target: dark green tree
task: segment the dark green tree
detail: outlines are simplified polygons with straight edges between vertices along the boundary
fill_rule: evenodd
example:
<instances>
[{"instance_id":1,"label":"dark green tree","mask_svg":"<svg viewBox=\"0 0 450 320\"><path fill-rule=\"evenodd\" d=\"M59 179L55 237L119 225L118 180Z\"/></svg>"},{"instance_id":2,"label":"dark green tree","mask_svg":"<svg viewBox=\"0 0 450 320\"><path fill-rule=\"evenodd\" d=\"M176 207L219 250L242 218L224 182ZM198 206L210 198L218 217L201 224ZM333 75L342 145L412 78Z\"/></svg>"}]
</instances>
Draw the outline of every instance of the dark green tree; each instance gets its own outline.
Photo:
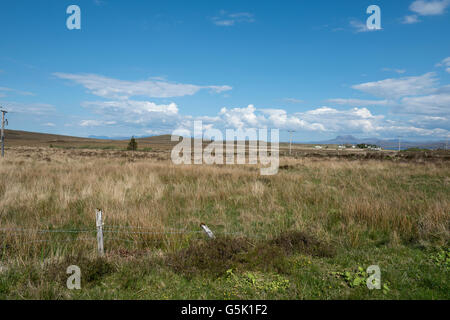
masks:
<instances>
[{"instance_id":1,"label":"dark green tree","mask_svg":"<svg viewBox=\"0 0 450 320\"><path fill-rule=\"evenodd\" d=\"M127 147L127 150L136 151L138 147L137 143L133 135L132 138L131 138Z\"/></svg>"}]
</instances>

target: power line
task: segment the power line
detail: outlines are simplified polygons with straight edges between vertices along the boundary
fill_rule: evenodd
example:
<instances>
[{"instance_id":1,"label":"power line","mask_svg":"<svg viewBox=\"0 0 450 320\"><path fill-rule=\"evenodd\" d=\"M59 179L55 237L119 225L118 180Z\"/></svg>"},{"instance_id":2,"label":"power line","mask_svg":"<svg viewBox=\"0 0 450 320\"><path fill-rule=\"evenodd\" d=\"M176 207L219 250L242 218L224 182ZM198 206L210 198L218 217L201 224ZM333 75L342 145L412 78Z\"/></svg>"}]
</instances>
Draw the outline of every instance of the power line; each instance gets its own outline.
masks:
<instances>
[{"instance_id":1,"label":"power line","mask_svg":"<svg viewBox=\"0 0 450 320\"><path fill-rule=\"evenodd\" d=\"M291 155L291 151L292 139L292 134L296 131L292 130L288 130L289 134L290 132L290 136L289 151L289 155Z\"/></svg>"},{"instance_id":2,"label":"power line","mask_svg":"<svg viewBox=\"0 0 450 320\"><path fill-rule=\"evenodd\" d=\"M6 116L7 111L0 109L0 111L2 114L1 132L1 156L4 157L4 139L5 141L4 130L5 126Z\"/></svg>"}]
</instances>

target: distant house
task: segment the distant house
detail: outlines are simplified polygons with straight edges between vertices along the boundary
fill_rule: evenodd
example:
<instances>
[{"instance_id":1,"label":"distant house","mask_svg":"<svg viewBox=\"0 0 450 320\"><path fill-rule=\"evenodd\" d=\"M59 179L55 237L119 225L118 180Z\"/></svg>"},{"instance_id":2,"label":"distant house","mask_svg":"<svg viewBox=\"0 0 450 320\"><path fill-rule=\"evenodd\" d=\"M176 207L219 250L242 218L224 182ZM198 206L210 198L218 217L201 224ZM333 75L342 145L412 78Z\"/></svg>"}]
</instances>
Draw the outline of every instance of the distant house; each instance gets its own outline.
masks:
<instances>
[{"instance_id":1,"label":"distant house","mask_svg":"<svg viewBox=\"0 0 450 320\"><path fill-rule=\"evenodd\" d=\"M315 149L322 149L322 146L315 146Z\"/></svg>"}]
</instances>

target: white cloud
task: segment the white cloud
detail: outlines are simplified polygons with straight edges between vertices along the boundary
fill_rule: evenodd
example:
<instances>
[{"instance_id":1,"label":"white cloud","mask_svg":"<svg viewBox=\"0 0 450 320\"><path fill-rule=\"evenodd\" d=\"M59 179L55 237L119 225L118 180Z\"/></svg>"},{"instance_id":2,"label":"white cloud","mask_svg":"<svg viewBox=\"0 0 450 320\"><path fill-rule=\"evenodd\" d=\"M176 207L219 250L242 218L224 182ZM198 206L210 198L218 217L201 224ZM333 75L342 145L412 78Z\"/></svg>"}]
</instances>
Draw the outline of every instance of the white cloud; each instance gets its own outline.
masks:
<instances>
[{"instance_id":1,"label":"white cloud","mask_svg":"<svg viewBox=\"0 0 450 320\"><path fill-rule=\"evenodd\" d=\"M409 124L402 121L395 121L386 119L384 115L373 115L367 108L355 108L347 110L338 110L327 107L322 107L301 114L301 118L309 122L317 122L321 123L327 132L342 133L347 133L368 135L384 137L391 137L399 134L411 136L424 136L445 137L450 135L449 129L442 129L448 126L448 122L433 123L430 128L423 127L424 123ZM443 126L440 128L435 126L438 124Z\"/></svg>"},{"instance_id":2,"label":"white cloud","mask_svg":"<svg viewBox=\"0 0 450 320\"><path fill-rule=\"evenodd\" d=\"M219 15L211 18L211 20L215 25L220 26L224 26L226 27L233 26L238 23L251 23L255 22L254 15L251 13L245 12L231 13L227 13L227 12L222 10Z\"/></svg>"},{"instance_id":3,"label":"white cloud","mask_svg":"<svg viewBox=\"0 0 450 320\"><path fill-rule=\"evenodd\" d=\"M446 57L448 58L443 59L441 62L436 65L437 66L442 67L442 66L446 68L446 72L450 73L450 57Z\"/></svg>"},{"instance_id":4,"label":"white cloud","mask_svg":"<svg viewBox=\"0 0 450 320\"><path fill-rule=\"evenodd\" d=\"M364 83L352 86L355 89L379 97L391 99L394 98L400 98L406 96L418 95L432 93L437 82L435 73L431 72L420 76L406 77L395 79L389 79L373 82Z\"/></svg>"},{"instance_id":5,"label":"white cloud","mask_svg":"<svg viewBox=\"0 0 450 320\"><path fill-rule=\"evenodd\" d=\"M140 96L158 98L180 97L181 96L192 95L203 89L211 90L218 93L232 89L228 86L201 86L188 84L170 83L164 80L158 79L151 79L144 81L126 81L115 79L93 74L75 74L55 73L54 75L60 78L70 80L82 85L89 90L90 93L105 98L112 99L108 101L86 101L82 103L82 106L101 116L102 120L83 120L78 124L85 127L104 126L110 125L115 121L126 126L131 126L150 129L148 127L158 126L163 129L173 128L182 125L185 121L189 121L189 117L181 117L178 113L178 108L175 103L163 104L159 104L149 101L130 99L130 97ZM120 120L116 119L120 116Z\"/></svg>"},{"instance_id":6,"label":"white cloud","mask_svg":"<svg viewBox=\"0 0 450 320\"><path fill-rule=\"evenodd\" d=\"M353 99L348 99L336 98L334 99L328 99L327 101L330 103L341 105L356 106L387 106L392 104L394 102L387 100L373 100Z\"/></svg>"},{"instance_id":7,"label":"white cloud","mask_svg":"<svg viewBox=\"0 0 450 320\"><path fill-rule=\"evenodd\" d=\"M414 24L420 22L420 20L419 20L417 15L408 15L404 17L402 21L403 24Z\"/></svg>"},{"instance_id":8,"label":"white cloud","mask_svg":"<svg viewBox=\"0 0 450 320\"><path fill-rule=\"evenodd\" d=\"M412 24L420 22L419 16L428 16L441 15L445 13L446 9L450 4L450 0L433 0L429 1L421 0L417 0L412 2L409 8L415 14L403 16L402 24Z\"/></svg>"},{"instance_id":9,"label":"white cloud","mask_svg":"<svg viewBox=\"0 0 450 320\"><path fill-rule=\"evenodd\" d=\"M220 116L227 125L228 126L236 128L253 127L258 127L260 123L263 118L262 117L258 118L255 114L255 107L252 105L250 105L246 108L235 108L228 110L226 107L222 108L219 114Z\"/></svg>"},{"instance_id":10,"label":"white cloud","mask_svg":"<svg viewBox=\"0 0 450 320\"><path fill-rule=\"evenodd\" d=\"M234 108L228 109L224 107L219 112L218 116L210 119L212 124L225 128L245 129L246 128L267 128L290 129L296 128L315 131L324 129L321 125L312 123L305 122L295 115L289 115L284 109L256 109L253 105L249 105L245 108Z\"/></svg>"},{"instance_id":11,"label":"white cloud","mask_svg":"<svg viewBox=\"0 0 450 320\"><path fill-rule=\"evenodd\" d=\"M431 129L423 128L401 124L396 125L387 125L382 128L384 134L388 134L392 136L399 136L397 135L409 136L436 137L442 137L440 138L450 137L450 133L448 130L439 128Z\"/></svg>"},{"instance_id":12,"label":"white cloud","mask_svg":"<svg viewBox=\"0 0 450 320\"><path fill-rule=\"evenodd\" d=\"M376 29L371 29L367 28L367 27L366 23L364 23L358 20L353 19L351 20L350 21L350 25L354 30L354 31L359 33L360 32L366 32L373 31Z\"/></svg>"},{"instance_id":13,"label":"white cloud","mask_svg":"<svg viewBox=\"0 0 450 320\"><path fill-rule=\"evenodd\" d=\"M50 122L46 123L44 123L43 126L51 127L55 127L56 125L54 123Z\"/></svg>"},{"instance_id":14,"label":"white cloud","mask_svg":"<svg viewBox=\"0 0 450 320\"><path fill-rule=\"evenodd\" d=\"M285 102L297 104L297 103L301 103L304 101L299 99L293 98L285 98L283 99Z\"/></svg>"},{"instance_id":15,"label":"white cloud","mask_svg":"<svg viewBox=\"0 0 450 320\"><path fill-rule=\"evenodd\" d=\"M56 111L55 107L49 104L41 103L32 103L10 102L5 102L4 104L6 109L10 112L19 113L30 115L28 114L37 115L49 115L55 112Z\"/></svg>"},{"instance_id":16,"label":"white cloud","mask_svg":"<svg viewBox=\"0 0 450 320\"><path fill-rule=\"evenodd\" d=\"M403 74L407 71L404 69L398 69L386 68L382 68L382 71L391 72L395 72L399 74Z\"/></svg>"},{"instance_id":17,"label":"white cloud","mask_svg":"<svg viewBox=\"0 0 450 320\"><path fill-rule=\"evenodd\" d=\"M328 132L368 132L375 131L379 127L378 123L385 117L372 115L368 109L364 108L353 108L349 110L339 110L327 107L322 107L314 109L301 113L289 114L284 109L256 109L252 104L245 108L231 108L233 109L222 108L217 119L212 123L216 126L241 129L250 128L277 128L281 130L285 130L292 129L297 131Z\"/></svg>"},{"instance_id":18,"label":"white cloud","mask_svg":"<svg viewBox=\"0 0 450 320\"><path fill-rule=\"evenodd\" d=\"M80 122L80 126L85 127L95 127L102 126L115 125L116 123L116 121L111 121L93 120L83 120L81 121Z\"/></svg>"},{"instance_id":19,"label":"white cloud","mask_svg":"<svg viewBox=\"0 0 450 320\"><path fill-rule=\"evenodd\" d=\"M446 115L450 114L450 93L442 93L440 94L435 94L423 96L412 97L408 97L402 98L400 107L398 111L407 113L418 114Z\"/></svg>"},{"instance_id":20,"label":"white cloud","mask_svg":"<svg viewBox=\"0 0 450 320\"><path fill-rule=\"evenodd\" d=\"M175 103L171 103L167 105L158 105L152 102L145 101L123 100L117 101L107 101L85 102L82 103L83 107L92 108L98 111L105 111L113 113L120 112L122 113L125 112L137 114L154 113L160 113L168 115L176 115L178 112L178 108Z\"/></svg>"},{"instance_id":21,"label":"white cloud","mask_svg":"<svg viewBox=\"0 0 450 320\"><path fill-rule=\"evenodd\" d=\"M147 101L123 100L118 101L87 101L82 103L82 106L90 110L94 113L101 116L102 120L110 122L115 121L126 126L129 126L148 129L156 127L157 130L174 128L182 124L184 119L178 114L178 108L176 104L172 103L165 105L160 105ZM82 124L92 126L101 126L108 125L111 123L99 122L90 122Z\"/></svg>"},{"instance_id":22,"label":"white cloud","mask_svg":"<svg viewBox=\"0 0 450 320\"><path fill-rule=\"evenodd\" d=\"M445 9L450 5L450 1L448 0L436 0L428 1L420 0L416 0L409 6L410 10L420 15L425 16L436 15L440 15L445 13Z\"/></svg>"},{"instance_id":23,"label":"white cloud","mask_svg":"<svg viewBox=\"0 0 450 320\"><path fill-rule=\"evenodd\" d=\"M93 94L104 98L121 99L127 99L134 96L144 96L152 98L161 98L178 97L192 95L203 89L208 89L218 93L233 89L228 85L216 86L202 86L189 84L171 83L164 81L153 80L135 81L127 81L115 79L93 74L78 74L54 73L55 76L59 78L73 81L85 87Z\"/></svg>"},{"instance_id":24,"label":"white cloud","mask_svg":"<svg viewBox=\"0 0 450 320\"><path fill-rule=\"evenodd\" d=\"M435 73L427 73L420 76L385 79L381 81L362 83L351 87L382 99L345 99L341 98L329 99L328 102L351 107L343 111L327 106L290 114L284 109L259 109L250 104L246 107L222 108L215 116L196 116L179 114L178 104L173 102L164 104L129 98L134 96L157 97L174 97L194 94L203 88L219 92L231 89L227 86L201 86L186 84L174 84L162 79L151 79L144 81L126 81L95 75L81 75L56 73L59 78L71 80L82 85L95 95L109 99L106 101L86 101L81 104L98 116L80 121L78 125L87 128L91 127L98 131L100 127L114 126L123 130L131 129L134 134L169 133L176 129L192 130L193 120L202 120L205 127L222 129L231 128L239 129L252 128L277 128L281 130L292 129L298 131L341 134L345 133L386 136L400 133L414 135L445 136L448 132L449 124L446 116L450 113L450 86L437 87L438 82ZM367 106L381 106L392 107L396 117L396 121L386 119L384 115L377 115L368 110ZM412 113L416 116L421 122L409 122ZM302 101L294 98L285 98L287 102L297 103ZM450 60L446 58L440 63L445 66ZM388 69L401 74L402 69Z\"/></svg>"},{"instance_id":25,"label":"white cloud","mask_svg":"<svg viewBox=\"0 0 450 320\"><path fill-rule=\"evenodd\" d=\"M335 134L348 133L390 137L400 133L421 136L444 136L449 133L447 129L449 125L445 115L423 115L420 121L416 122L394 121L386 119L384 115L375 115L368 108L358 107L342 110L324 106L302 112L290 114L284 109L260 109L253 106L229 108L224 107L214 116L195 116L179 114L177 104L159 105L145 101L111 101L109 102L84 102L84 106L101 116L101 120L83 120L78 124L85 127L97 127L114 125L118 127L130 127L134 134L158 134L171 133L175 130L193 130L193 120L202 120L204 128L233 129L262 128L276 128L282 130L295 130L299 132L331 133ZM434 97L429 100L403 100L404 105L418 108L433 101ZM441 107L445 106L446 102L442 101Z\"/></svg>"},{"instance_id":26,"label":"white cloud","mask_svg":"<svg viewBox=\"0 0 450 320\"><path fill-rule=\"evenodd\" d=\"M213 19L213 23L218 26L233 26L235 23L235 21L233 20L220 19L216 17L214 18Z\"/></svg>"},{"instance_id":27,"label":"white cloud","mask_svg":"<svg viewBox=\"0 0 450 320\"><path fill-rule=\"evenodd\" d=\"M329 102L341 105L356 106L390 106L395 114L414 115L441 115L450 114L450 85L437 87L438 82L435 73L427 73L421 76L411 77L406 77L395 79L387 79L375 82L370 82L351 86L355 89L379 97L386 98L382 100L341 99L330 99ZM442 63L450 62L450 59L444 59Z\"/></svg>"},{"instance_id":28,"label":"white cloud","mask_svg":"<svg viewBox=\"0 0 450 320\"><path fill-rule=\"evenodd\" d=\"M18 90L10 88L4 87L0 87L0 94L2 94L2 96L6 96L5 92L9 92L15 94L26 96L33 96L34 94L30 92Z\"/></svg>"},{"instance_id":29,"label":"white cloud","mask_svg":"<svg viewBox=\"0 0 450 320\"><path fill-rule=\"evenodd\" d=\"M416 115L416 116L409 120L407 122L419 127L432 129L435 128L450 128L450 119L446 116L434 116L420 115Z\"/></svg>"},{"instance_id":30,"label":"white cloud","mask_svg":"<svg viewBox=\"0 0 450 320\"><path fill-rule=\"evenodd\" d=\"M381 115L375 116L366 108L354 108L347 110L339 110L327 107L322 107L317 109L311 110L297 115L309 123L316 123L321 124L325 131L338 133L341 132L366 133L374 133L379 129L381 120L385 117Z\"/></svg>"},{"instance_id":31,"label":"white cloud","mask_svg":"<svg viewBox=\"0 0 450 320\"><path fill-rule=\"evenodd\" d=\"M445 117L434 117L422 118L428 121L429 127L425 127L425 120L421 123L408 123L404 121L394 121L386 119L384 115L374 115L371 111L366 108L353 108L345 110L339 110L325 106L299 113L289 114L284 109L257 109L252 104L245 108L231 108L233 109L222 108L218 116L211 118L209 123L215 127L244 129L247 128L277 128L281 130L287 130L292 129L298 132L310 132L339 134L344 133L360 134L368 136L391 137L400 134L412 136L445 137L449 135L448 126L448 121L442 121ZM431 120L436 120L433 124ZM435 127L439 125L442 127Z\"/></svg>"}]
</instances>

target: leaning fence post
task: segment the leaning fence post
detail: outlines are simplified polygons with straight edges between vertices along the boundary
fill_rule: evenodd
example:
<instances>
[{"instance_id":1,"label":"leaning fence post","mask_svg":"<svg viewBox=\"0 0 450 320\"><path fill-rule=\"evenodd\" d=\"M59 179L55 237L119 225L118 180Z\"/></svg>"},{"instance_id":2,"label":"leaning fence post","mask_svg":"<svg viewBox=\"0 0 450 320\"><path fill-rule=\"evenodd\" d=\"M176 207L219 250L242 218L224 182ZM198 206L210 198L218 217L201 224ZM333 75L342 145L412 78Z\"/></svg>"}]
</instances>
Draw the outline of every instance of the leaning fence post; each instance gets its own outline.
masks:
<instances>
[{"instance_id":1,"label":"leaning fence post","mask_svg":"<svg viewBox=\"0 0 450 320\"><path fill-rule=\"evenodd\" d=\"M212 231L203 223L200 224L200 225L205 232L208 236L209 238L214 239L215 239L215 237Z\"/></svg>"},{"instance_id":2,"label":"leaning fence post","mask_svg":"<svg viewBox=\"0 0 450 320\"><path fill-rule=\"evenodd\" d=\"M104 254L103 237L103 233L102 226L103 228L102 215L102 211L97 209L96 212L96 222L97 232L98 252L100 256L103 256Z\"/></svg>"}]
</instances>

